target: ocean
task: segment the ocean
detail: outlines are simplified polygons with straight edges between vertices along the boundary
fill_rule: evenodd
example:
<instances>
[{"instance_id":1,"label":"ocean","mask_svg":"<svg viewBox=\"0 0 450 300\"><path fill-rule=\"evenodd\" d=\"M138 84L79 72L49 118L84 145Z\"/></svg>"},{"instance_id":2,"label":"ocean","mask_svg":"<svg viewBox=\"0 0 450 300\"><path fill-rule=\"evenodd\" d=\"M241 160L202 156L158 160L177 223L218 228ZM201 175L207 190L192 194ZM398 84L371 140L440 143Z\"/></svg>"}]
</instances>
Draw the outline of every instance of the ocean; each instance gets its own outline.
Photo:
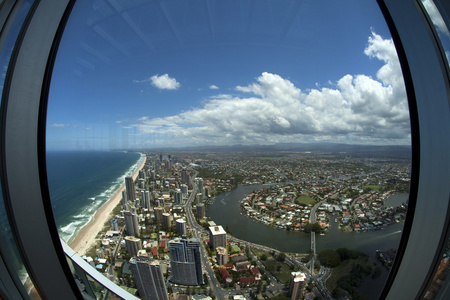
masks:
<instances>
[{"instance_id":1,"label":"ocean","mask_svg":"<svg viewBox=\"0 0 450 300\"><path fill-rule=\"evenodd\" d=\"M99 207L107 201L124 182L125 177L131 175L140 164L144 158L144 154L133 152L116 152L88 151L78 152L72 151L47 151L47 166L48 182L53 211L60 237L67 243L74 237L82 227L90 221Z\"/></svg>"}]
</instances>

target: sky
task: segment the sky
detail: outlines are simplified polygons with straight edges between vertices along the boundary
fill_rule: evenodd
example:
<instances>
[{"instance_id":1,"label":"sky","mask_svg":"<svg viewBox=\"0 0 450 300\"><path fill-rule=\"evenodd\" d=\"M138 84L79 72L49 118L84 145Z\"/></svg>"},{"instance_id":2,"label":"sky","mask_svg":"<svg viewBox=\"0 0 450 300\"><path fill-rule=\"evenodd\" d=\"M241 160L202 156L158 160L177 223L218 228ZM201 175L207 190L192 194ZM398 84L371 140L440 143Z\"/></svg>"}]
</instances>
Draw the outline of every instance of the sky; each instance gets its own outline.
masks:
<instances>
[{"instance_id":1,"label":"sky","mask_svg":"<svg viewBox=\"0 0 450 300\"><path fill-rule=\"evenodd\" d=\"M375 1L312 1L161 1L124 1L99 1L77 4L68 23L57 54L50 91L47 121L47 149L137 149L215 145L270 145L280 143L302 143L321 142L382 145L410 145L409 113L401 69L389 31Z\"/></svg>"}]
</instances>

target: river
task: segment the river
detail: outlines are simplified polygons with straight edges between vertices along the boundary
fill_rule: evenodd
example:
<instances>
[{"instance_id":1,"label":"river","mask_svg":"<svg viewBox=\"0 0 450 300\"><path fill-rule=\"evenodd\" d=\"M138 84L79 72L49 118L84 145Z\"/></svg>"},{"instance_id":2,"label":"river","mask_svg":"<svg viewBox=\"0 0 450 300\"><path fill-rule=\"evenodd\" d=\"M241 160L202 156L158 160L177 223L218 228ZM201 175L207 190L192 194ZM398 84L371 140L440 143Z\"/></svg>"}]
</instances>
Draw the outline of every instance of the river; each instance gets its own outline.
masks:
<instances>
[{"instance_id":1,"label":"river","mask_svg":"<svg viewBox=\"0 0 450 300\"><path fill-rule=\"evenodd\" d=\"M234 190L219 195L215 197L207 209L207 215L217 224L228 228L232 235L240 239L274 248L284 252L305 253L310 249L310 235L302 232L296 232L277 229L247 217L241 213L240 202L245 196L256 190L267 188L276 184L250 185L245 186L241 185ZM375 251L378 249L384 249L397 248L403 226L403 223L394 224L382 230L377 231L357 233L353 232L343 232L339 230L337 224L332 220L329 232L323 236L316 235L317 251L328 249L346 248L359 250L369 255L375 261ZM383 271L380 277L374 280L366 280L361 287L362 292L367 295L372 299L376 299L387 277L387 273L383 267ZM408 194L396 194L391 197L386 204L393 206L398 205L407 200Z\"/></svg>"}]
</instances>

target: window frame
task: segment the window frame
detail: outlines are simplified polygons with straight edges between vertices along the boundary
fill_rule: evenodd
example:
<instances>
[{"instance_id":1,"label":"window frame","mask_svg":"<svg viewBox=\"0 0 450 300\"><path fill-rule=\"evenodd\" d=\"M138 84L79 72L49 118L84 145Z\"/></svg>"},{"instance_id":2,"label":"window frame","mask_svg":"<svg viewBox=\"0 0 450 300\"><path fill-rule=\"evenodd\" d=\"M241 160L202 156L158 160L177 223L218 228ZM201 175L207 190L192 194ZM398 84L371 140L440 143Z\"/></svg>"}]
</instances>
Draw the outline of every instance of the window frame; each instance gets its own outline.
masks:
<instances>
[{"instance_id":1,"label":"window frame","mask_svg":"<svg viewBox=\"0 0 450 300\"><path fill-rule=\"evenodd\" d=\"M25 24L9 65L3 93L0 113L2 117L0 143L2 190L14 236L24 263L41 297L52 299L77 299L81 296L66 261L53 217L47 183L45 149L46 111L52 69L61 36L75 0L42 0L36 2ZM438 36L419 0L377 0L391 31L403 70L410 109L413 153L410 200L397 258L381 295L382 299L414 299L423 298L437 268L448 238L450 181L450 114L449 110L450 88L449 68L440 45ZM450 13L450 5L441 0L434 0L448 26ZM2 277L3 285L11 284Z\"/></svg>"}]
</instances>

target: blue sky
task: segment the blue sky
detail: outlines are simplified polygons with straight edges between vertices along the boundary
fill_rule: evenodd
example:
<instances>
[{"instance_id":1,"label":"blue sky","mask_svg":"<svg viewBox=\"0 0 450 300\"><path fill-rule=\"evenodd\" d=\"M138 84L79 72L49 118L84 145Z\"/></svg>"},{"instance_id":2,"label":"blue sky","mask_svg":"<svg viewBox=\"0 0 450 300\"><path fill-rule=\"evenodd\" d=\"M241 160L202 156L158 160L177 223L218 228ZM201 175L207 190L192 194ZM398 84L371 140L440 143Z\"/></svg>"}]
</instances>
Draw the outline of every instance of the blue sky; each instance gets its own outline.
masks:
<instances>
[{"instance_id":1,"label":"blue sky","mask_svg":"<svg viewBox=\"0 0 450 300\"><path fill-rule=\"evenodd\" d=\"M354 144L410 144L409 116L400 68L389 32L375 1L161 1L104 1L77 3L69 21L58 52L52 80L47 119L47 149L100 149L177 147L203 145L268 144L291 142L336 142Z\"/></svg>"}]
</instances>

